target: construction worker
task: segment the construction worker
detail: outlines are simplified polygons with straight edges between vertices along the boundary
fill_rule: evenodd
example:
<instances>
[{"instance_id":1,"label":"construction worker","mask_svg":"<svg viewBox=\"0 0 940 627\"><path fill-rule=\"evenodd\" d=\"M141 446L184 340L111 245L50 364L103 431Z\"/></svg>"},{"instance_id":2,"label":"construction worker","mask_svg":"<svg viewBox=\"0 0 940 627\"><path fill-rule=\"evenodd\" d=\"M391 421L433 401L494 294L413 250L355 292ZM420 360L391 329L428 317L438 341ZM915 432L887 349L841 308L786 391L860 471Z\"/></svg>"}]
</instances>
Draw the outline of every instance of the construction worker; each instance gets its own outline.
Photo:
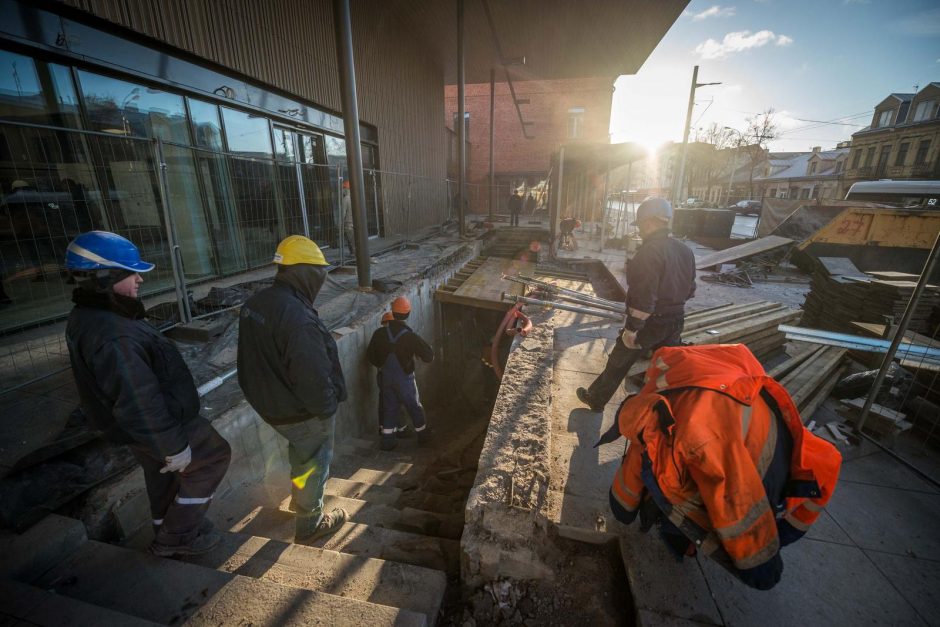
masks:
<instances>
[{"instance_id":1,"label":"construction worker","mask_svg":"<svg viewBox=\"0 0 940 627\"><path fill-rule=\"evenodd\" d=\"M382 427L383 413L382 380L382 372L381 368L377 368L376 380L379 392L378 401L378 424L380 432ZM387 311L382 315L380 324L382 328L386 328L390 322L395 319L391 311Z\"/></svg>"},{"instance_id":2,"label":"construction worker","mask_svg":"<svg viewBox=\"0 0 940 627\"><path fill-rule=\"evenodd\" d=\"M668 225L672 215L671 203L661 198L649 198L637 208L635 224L643 241L627 268L628 291L626 298L627 315L625 325L610 354L604 370L587 389L579 387L576 392L578 399L594 411L601 412L636 361L648 351L664 346L673 346L680 343L684 319L684 303L695 294L695 262L693 253L686 245L670 236Z\"/></svg>"},{"instance_id":3,"label":"construction worker","mask_svg":"<svg viewBox=\"0 0 940 627\"><path fill-rule=\"evenodd\" d=\"M519 226L519 216L523 208L523 198L519 190L515 190L511 196L510 196L508 205L510 214L510 226Z\"/></svg>"},{"instance_id":4,"label":"construction worker","mask_svg":"<svg viewBox=\"0 0 940 627\"><path fill-rule=\"evenodd\" d=\"M350 189L350 180L344 180L342 186L342 221L344 237L347 247L351 254L355 255L355 241L353 220L351 204Z\"/></svg>"},{"instance_id":5,"label":"construction worker","mask_svg":"<svg viewBox=\"0 0 940 627\"><path fill-rule=\"evenodd\" d=\"M74 307L67 322L66 339L82 410L90 423L107 441L128 445L143 469L155 534L149 551L158 556L195 555L209 551L221 541L221 537L204 515L229 465L231 450L229 445L200 413L199 397L189 369L173 343L145 321L145 311L138 294L142 274L151 271L155 265L141 260L138 249L128 240L111 232L91 231L79 235L67 246L66 267L79 286L73 292Z\"/></svg>"},{"instance_id":6,"label":"construction worker","mask_svg":"<svg viewBox=\"0 0 940 627\"><path fill-rule=\"evenodd\" d=\"M805 429L797 409L787 391L765 371L745 345L735 344L660 348L653 354L643 390L622 403L615 425L600 440L607 443L622 435L631 441L611 486L609 503L616 518L628 525L639 515L643 532L657 524L663 539L679 558L700 552L714 559L749 586L766 591L780 581L783 565L779 549L803 537L832 497L842 461L836 447Z\"/></svg>"},{"instance_id":7,"label":"construction worker","mask_svg":"<svg viewBox=\"0 0 940 627\"><path fill-rule=\"evenodd\" d=\"M291 235L278 244L274 258L277 270L273 285L256 293L243 304L240 315L238 354L238 380L247 400L263 419L287 439L292 485L291 509L296 512L295 543L308 543L336 532L347 519L347 512L340 508L323 513L323 495L334 450L335 415L339 403L346 400L346 386L335 341L314 308L314 301L327 277L328 264L320 248L305 236Z\"/></svg>"},{"instance_id":8,"label":"construction worker","mask_svg":"<svg viewBox=\"0 0 940 627\"><path fill-rule=\"evenodd\" d=\"M394 449L397 445L396 436L402 437L407 428L398 424L399 409L402 404L411 417L419 443L426 443L430 438L430 430L427 425L426 415L420 401L415 379L415 367L414 360L416 356L426 363L430 363L434 357L432 348L404 323L411 313L411 304L407 298L399 296L392 303L393 320L385 327L377 329L372 336L367 352L368 361L379 370L381 425L380 447L384 450Z\"/></svg>"}]
</instances>

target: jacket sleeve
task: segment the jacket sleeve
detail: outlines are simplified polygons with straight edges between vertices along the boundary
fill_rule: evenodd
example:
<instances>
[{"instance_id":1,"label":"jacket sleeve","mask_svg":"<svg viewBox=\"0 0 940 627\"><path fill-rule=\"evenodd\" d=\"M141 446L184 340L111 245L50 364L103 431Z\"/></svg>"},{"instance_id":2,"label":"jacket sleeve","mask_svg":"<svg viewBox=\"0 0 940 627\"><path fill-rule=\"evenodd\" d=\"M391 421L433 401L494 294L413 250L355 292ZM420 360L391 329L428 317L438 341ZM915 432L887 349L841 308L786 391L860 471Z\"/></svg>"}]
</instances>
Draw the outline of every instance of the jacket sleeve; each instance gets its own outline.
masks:
<instances>
[{"instance_id":1,"label":"jacket sleeve","mask_svg":"<svg viewBox=\"0 0 940 627\"><path fill-rule=\"evenodd\" d=\"M189 444L181 423L169 414L158 379L152 369L151 359L145 347L133 339L125 336L105 344L95 355L91 365L93 374L107 397L113 400L112 414L117 424L135 441L148 448L153 455L161 459L182 452Z\"/></svg>"},{"instance_id":2,"label":"jacket sleeve","mask_svg":"<svg viewBox=\"0 0 940 627\"><path fill-rule=\"evenodd\" d=\"M339 400L337 396L337 382L333 381L333 365L326 348L322 332L313 321L309 321L290 329L285 346L285 368L293 393L309 413L328 417L336 412Z\"/></svg>"},{"instance_id":3,"label":"jacket sleeve","mask_svg":"<svg viewBox=\"0 0 940 627\"><path fill-rule=\"evenodd\" d=\"M416 333L412 333L413 341L414 354L424 362L429 363L433 361L434 357L434 353L432 347Z\"/></svg>"},{"instance_id":4,"label":"jacket sleeve","mask_svg":"<svg viewBox=\"0 0 940 627\"><path fill-rule=\"evenodd\" d=\"M378 331L374 332L367 348L366 355L367 359L371 365L377 368L381 368L383 364L379 354L379 336Z\"/></svg>"},{"instance_id":5,"label":"jacket sleeve","mask_svg":"<svg viewBox=\"0 0 940 627\"><path fill-rule=\"evenodd\" d=\"M643 492L643 485L641 475L642 461L640 444L631 441L616 473L609 494L609 500L611 509L616 519L625 524L630 524L636 519Z\"/></svg>"},{"instance_id":6,"label":"jacket sleeve","mask_svg":"<svg viewBox=\"0 0 940 627\"><path fill-rule=\"evenodd\" d=\"M745 583L759 589L768 589L778 582L783 566L778 554L780 546L775 518L759 475L743 442L739 439L715 439L699 446L690 454L685 454L690 475L699 490L713 530Z\"/></svg>"},{"instance_id":7,"label":"jacket sleeve","mask_svg":"<svg viewBox=\"0 0 940 627\"><path fill-rule=\"evenodd\" d=\"M630 278L626 300L626 306L650 314L655 311L661 274L663 270L661 260L661 256L654 248L641 249L630 262L629 273Z\"/></svg>"}]
</instances>

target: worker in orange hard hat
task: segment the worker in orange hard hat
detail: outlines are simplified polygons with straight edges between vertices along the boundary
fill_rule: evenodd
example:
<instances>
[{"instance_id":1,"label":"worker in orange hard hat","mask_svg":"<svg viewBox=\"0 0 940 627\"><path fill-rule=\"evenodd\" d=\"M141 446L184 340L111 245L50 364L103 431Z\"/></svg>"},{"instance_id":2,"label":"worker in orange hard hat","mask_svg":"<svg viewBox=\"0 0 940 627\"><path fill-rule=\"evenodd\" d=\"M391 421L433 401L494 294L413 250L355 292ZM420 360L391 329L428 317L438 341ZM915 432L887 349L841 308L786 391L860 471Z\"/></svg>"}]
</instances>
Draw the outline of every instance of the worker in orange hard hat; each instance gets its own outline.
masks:
<instances>
[{"instance_id":1,"label":"worker in orange hard hat","mask_svg":"<svg viewBox=\"0 0 940 627\"><path fill-rule=\"evenodd\" d=\"M378 421L379 429L381 430L383 411L383 401L381 393L382 387L382 373L381 369L377 369L376 381L379 390L378 415ZM381 328L385 328L394 318L393 314L390 310L382 314L380 325L381 323Z\"/></svg>"},{"instance_id":2,"label":"worker in orange hard hat","mask_svg":"<svg viewBox=\"0 0 940 627\"><path fill-rule=\"evenodd\" d=\"M342 214L341 218L345 242L351 254L355 255L355 248L354 244L355 240L351 205L350 190L350 180L344 180L342 184Z\"/></svg>"},{"instance_id":3,"label":"worker in orange hard hat","mask_svg":"<svg viewBox=\"0 0 940 627\"><path fill-rule=\"evenodd\" d=\"M404 296L394 299L391 307L393 318L386 327L377 329L372 336L367 352L368 359L379 371L379 385L381 421L381 449L390 450L397 446L396 437L406 437L408 427L398 424L399 408L403 404L411 418L420 443L428 442L430 435L425 413L420 401L415 378L415 356L427 363L431 362L434 356L432 348L405 323L411 312L411 302Z\"/></svg>"}]
</instances>

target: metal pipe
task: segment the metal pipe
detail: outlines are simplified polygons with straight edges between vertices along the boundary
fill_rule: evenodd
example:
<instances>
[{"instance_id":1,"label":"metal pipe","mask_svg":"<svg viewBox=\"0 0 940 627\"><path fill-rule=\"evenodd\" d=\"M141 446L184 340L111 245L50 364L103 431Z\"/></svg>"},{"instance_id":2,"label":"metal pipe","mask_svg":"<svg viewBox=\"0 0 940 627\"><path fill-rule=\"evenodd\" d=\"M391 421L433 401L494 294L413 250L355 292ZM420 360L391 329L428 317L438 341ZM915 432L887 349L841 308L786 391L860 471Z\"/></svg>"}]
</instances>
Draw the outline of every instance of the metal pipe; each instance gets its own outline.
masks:
<instances>
[{"instance_id":1,"label":"metal pipe","mask_svg":"<svg viewBox=\"0 0 940 627\"><path fill-rule=\"evenodd\" d=\"M457 130L458 145L458 207L459 235L462 237L466 235L465 215L466 187L466 134L465 111L465 44L464 21L464 0L457 0L457 70L458 92L458 119L455 123L460 126Z\"/></svg>"},{"instance_id":2,"label":"metal pipe","mask_svg":"<svg viewBox=\"0 0 940 627\"><path fill-rule=\"evenodd\" d=\"M882 385L916 307L930 277L933 273L940 251L940 233L938 233L931 251L926 261L914 291L894 334L891 344L885 356L867 397L856 425L856 431L861 433L872 405Z\"/></svg>"},{"instance_id":3,"label":"metal pipe","mask_svg":"<svg viewBox=\"0 0 940 627\"><path fill-rule=\"evenodd\" d=\"M333 7L336 45L340 77L345 139L346 143L348 172L350 183L351 200L358 282L361 289L371 289L371 266L368 253L368 241L363 170L354 55L353 50L351 17L349 0L333 0Z\"/></svg>"},{"instance_id":4,"label":"metal pipe","mask_svg":"<svg viewBox=\"0 0 940 627\"><path fill-rule=\"evenodd\" d=\"M171 266L174 277L174 285L177 296L177 301L181 322L188 324L192 319L179 244L175 226L175 220L169 202L169 188L165 158L162 140L157 140L155 144L155 153L158 170L159 183L158 188L166 225L169 246L171 257Z\"/></svg>"},{"instance_id":5,"label":"metal pipe","mask_svg":"<svg viewBox=\"0 0 940 627\"><path fill-rule=\"evenodd\" d=\"M560 287L531 277L522 276L502 275L503 279L545 290L555 294L563 294L571 297L576 298L609 308L615 311L625 312L626 308L624 304L595 296Z\"/></svg>"},{"instance_id":6,"label":"metal pipe","mask_svg":"<svg viewBox=\"0 0 940 627\"><path fill-rule=\"evenodd\" d=\"M546 307L549 308L595 316L601 318L615 320L619 322L623 320L623 315L612 312L591 309L536 299L526 297L507 294L503 292L500 299L505 302L520 303Z\"/></svg>"},{"instance_id":7,"label":"metal pipe","mask_svg":"<svg viewBox=\"0 0 940 627\"><path fill-rule=\"evenodd\" d=\"M869 352L886 353L891 349L891 343L886 340L874 338L869 338L827 331L784 325L779 325L778 330L784 332L787 339L825 345L841 347ZM908 342L899 343L896 349L902 358L921 359L930 364L940 364L940 348L913 344Z\"/></svg>"},{"instance_id":8,"label":"metal pipe","mask_svg":"<svg viewBox=\"0 0 940 627\"><path fill-rule=\"evenodd\" d=\"M489 213L488 218L491 223L494 221L495 185L495 163L494 158L495 152L494 148L495 136L495 69L491 68L490 73L490 80L489 141Z\"/></svg>"}]
</instances>

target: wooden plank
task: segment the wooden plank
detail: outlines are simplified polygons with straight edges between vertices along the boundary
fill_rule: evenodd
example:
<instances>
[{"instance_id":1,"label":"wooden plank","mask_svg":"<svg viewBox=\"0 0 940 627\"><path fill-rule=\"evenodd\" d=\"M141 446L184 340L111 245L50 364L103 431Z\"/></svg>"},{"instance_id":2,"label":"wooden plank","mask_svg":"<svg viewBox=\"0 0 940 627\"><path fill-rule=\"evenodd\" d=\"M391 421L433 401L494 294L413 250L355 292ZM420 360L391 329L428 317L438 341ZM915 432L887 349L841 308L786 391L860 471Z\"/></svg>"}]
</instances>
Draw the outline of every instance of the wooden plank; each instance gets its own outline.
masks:
<instances>
[{"instance_id":1,"label":"wooden plank","mask_svg":"<svg viewBox=\"0 0 940 627\"><path fill-rule=\"evenodd\" d=\"M740 260L790 245L794 243L793 239L771 235L750 242L711 253L696 261L696 268L700 270L722 264Z\"/></svg>"},{"instance_id":2,"label":"wooden plank","mask_svg":"<svg viewBox=\"0 0 940 627\"><path fill-rule=\"evenodd\" d=\"M861 277L866 278L866 274L858 269L850 259L842 257L819 257L818 260L826 270L830 276L835 276L839 275Z\"/></svg>"},{"instance_id":3,"label":"wooden plank","mask_svg":"<svg viewBox=\"0 0 940 627\"><path fill-rule=\"evenodd\" d=\"M870 413L877 415L882 418L890 420L894 422L898 422L906 419L906 414L888 408L874 402L870 409ZM863 408L865 401L862 397L848 400L844 399L841 402L848 407L859 410Z\"/></svg>"},{"instance_id":4,"label":"wooden plank","mask_svg":"<svg viewBox=\"0 0 940 627\"><path fill-rule=\"evenodd\" d=\"M814 396L808 399L804 406L798 407L801 416L804 422L811 418L820 405L828 398L835 386L844 374L848 367L844 364L838 367L833 374L828 377L822 384Z\"/></svg>"},{"instance_id":5,"label":"wooden plank","mask_svg":"<svg viewBox=\"0 0 940 627\"><path fill-rule=\"evenodd\" d=\"M531 274L534 270L534 264L524 261L493 257L481 261L478 266L468 271L466 263L453 279L454 284L448 283L448 287L454 286L456 289L439 290L434 294L439 301L489 309L504 311L510 307L509 303L501 301L502 292L515 295L523 295L524 285L501 280L503 274Z\"/></svg>"},{"instance_id":6,"label":"wooden plank","mask_svg":"<svg viewBox=\"0 0 940 627\"><path fill-rule=\"evenodd\" d=\"M813 346L807 351L803 351L796 355L791 357L784 362L775 367L768 372L768 376L778 380L782 377L788 374L798 366L816 353L824 350L825 346Z\"/></svg>"},{"instance_id":7,"label":"wooden plank","mask_svg":"<svg viewBox=\"0 0 940 627\"><path fill-rule=\"evenodd\" d=\"M771 310L775 310L785 308L782 304L765 301L756 303L752 303L741 305L734 305L717 312L713 312L707 315L690 319L687 316L683 329L686 332L712 327L720 323L766 312Z\"/></svg>"},{"instance_id":8,"label":"wooden plank","mask_svg":"<svg viewBox=\"0 0 940 627\"><path fill-rule=\"evenodd\" d=\"M798 389L787 388L795 404L800 407L818 391L821 386L839 365L846 353L845 349L829 347L816 362L816 364L809 373L810 375Z\"/></svg>"}]
</instances>

